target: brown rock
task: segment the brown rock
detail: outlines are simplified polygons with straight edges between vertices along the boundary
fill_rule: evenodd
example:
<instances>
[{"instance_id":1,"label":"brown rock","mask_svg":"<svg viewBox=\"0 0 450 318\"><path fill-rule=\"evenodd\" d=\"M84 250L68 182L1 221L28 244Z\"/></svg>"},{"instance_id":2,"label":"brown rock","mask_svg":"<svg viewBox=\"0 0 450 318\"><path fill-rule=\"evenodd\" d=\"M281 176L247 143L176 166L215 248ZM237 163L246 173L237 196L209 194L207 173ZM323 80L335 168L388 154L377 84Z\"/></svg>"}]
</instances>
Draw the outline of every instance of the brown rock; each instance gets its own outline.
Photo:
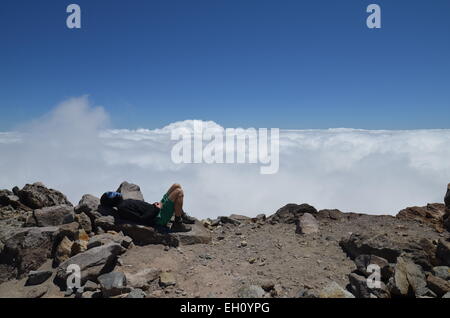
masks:
<instances>
[{"instance_id":1,"label":"brown rock","mask_svg":"<svg viewBox=\"0 0 450 318\"><path fill-rule=\"evenodd\" d=\"M430 226L439 232L444 232L443 221L443 217L445 213L445 206L442 204L435 203L437 204L429 204L425 207L410 207L400 211L396 216L397 218L405 220L414 220Z\"/></svg>"},{"instance_id":2,"label":"brown rock","mask_svg":"<svg viewBox=\"0 0 450 318\"><path fill-rule=\"evenodd\" d=\"M441 297L445 294L450 291L450 282L444 280L440 278L433 275L429 275L427 278L427 284L428 288L438 295L440 297Z\"/></svg>"},{"instance_id":3,"label":"brown rock","mask_svg":"<svg viewBox=\"0 0 450 318\"><path fill-rule=\"evenodd\" d=\"M54 261L56 265L57 265L65 261L71 257L72 253L72 249L73 241L72 241L66 237L64 237L59 244L56 250L56 252Z\"/></svg>"}]
</instances>

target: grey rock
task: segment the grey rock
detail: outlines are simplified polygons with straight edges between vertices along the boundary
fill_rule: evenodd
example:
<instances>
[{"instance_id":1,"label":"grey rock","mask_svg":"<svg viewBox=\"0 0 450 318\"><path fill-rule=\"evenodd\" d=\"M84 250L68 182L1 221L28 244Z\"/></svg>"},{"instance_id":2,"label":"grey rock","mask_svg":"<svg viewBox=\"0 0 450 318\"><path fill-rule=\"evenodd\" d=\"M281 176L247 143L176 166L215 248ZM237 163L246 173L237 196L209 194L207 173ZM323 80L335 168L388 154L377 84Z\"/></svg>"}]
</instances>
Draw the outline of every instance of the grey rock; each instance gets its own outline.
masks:
<instances>
[{"instance_id":1,"label":"grey rock","mask_svg":"<svg viewBox=\"0 0 450 318\"><path fill-rule=\"evenodd\" d=\"M296 227L296 233L301 234L313 234L318 232L319 230L319 225L317 221L313 215L309 213L305 213L301 216L300 216L297 222Z\"/></svg>"},{"instance_id":2,"label":"grey rock","mask_svg":"<svg viewBox=\"0 0 450 318\"><path fill-rule=\"evenodd\" d=\"M120 222L116 222L116 231L120 231L124 233L124 235L131 237L135 245L161 244L174 247L178 247L180 243L179 238L183 236L179 232L177 236L171 233L162 233L158 231L153 227L140 225L129 222L124 223ZM187 231L185 236L189 235Z\"/></svg>"},{"instance_id":3,"label":"grey rock","mask_svg":"<svg viewBox=\"0 0 450 318\"><path fill-rule=\"evenodd\" d=\"M450 292L447 292L446 294L442 296L442 298L446 298L446 299L450 298Z\"/></svg>"},{"instance_id":4,"label":"grey rock","mask_svg":"<svg viewBox=\"0 0 450 318\"><path fill-rule=\"evenodd\" d=\"M170 234L178 240L180 245L207 244L211 242L212 238L211 232L206 229L202 224L202 223L196 220L195 224L190 225L192 229L188 232L184 232L174 233Z\"/></svg>"},{"instance_id":5,"label":"grey rock","mask_svg":"<svg viewBox=\"0 0 450 318\"><path fill-rule=\"evenodd\" d=\"M132 289L128 295L127 294L127 298L144 298L148 295L145 292L140 289Z\"/></svg>"},{"instance_id":6,"label":"grey rock","mask_svg":"<svg viewBox=\"0 0 450 318\"><path fill-rule=\"evenodd\" d=\"M88 280L83 287L84 289L84 291L95 291L99 289L98 283L97 285L95 282Z\"/></svg>"},{"instance_id":7,"label":"grey rock","mask_svg":"<svg viewBox=\"0 0 450 318\"><path fill-rule=\"evenodd\" d=\"M72 206L72 204L67 200L66 196L57 190L49 189L42 184L43 183L26 184L18 193L21 202L27 206L33 209L41 209L41 208L59 205L67 205Z\"/></svg>"},{"instance_id":8,"label":"grey rock","mask_svg":"<svg viewBox=\"0 0 450 318\"><path fill-rule=\"evenodd\" d=\"M236 220L230 217L226 216L219 216L218 218L222 224L230 224L235 225L239 225L242 223L238 220Z\"/></svg>"},{"instance_id":9,"label":"grey rock","mask_svg":"<svg viewBox=\"0 0 450 318\"><path fill-rule=\"evenodd\" d=\"M314 207L307 204L300 204L302 205L294 204L288 204L277 210L273 215L268 218L269 223L273 224L280 223L294 224L298 219L302 215L306 213L313 214L311 215L316 215L317 211Z\"/></svg>"},{"instance_id":10,"label":"grey rock","mask_svg":"<svg viewBox=\"0 0 450 318\"><path fill-rule=\"evenodd\" d=\"M43 283L47 280L52 276L52 272L50 271L30 271L28 274L28 278L25 284L26 286L39 285Z\"/></svg>"},{"instance_id":11,"label":"grey rock","mask_svg":"<svg viewBox=\"0 0 450 318\"><path fill-rule=\"evenodd\" d=\"M72 206L66 205L57 205L59 206L45 207L34 211L33 215L36 221L37 226L41 227L50 226L56 226L69 223L74 222L74 211Z\"/></svg>"},{"instance_id":12,"label":"grey rock","mask_svg":"<svg viewBox=\"0 0 450 318\"><path fill-rule=\"evenodd\" d=\"M127 284L125 275L121 272L109 272L111 273L104 274L98 277L99 285L100 283L102 293L104 297L110 297L120 295L130 291L130 288L126 286Z\"/></svg>"},{"instance_id":13,"label":"grey rock","mask_svg":"<svg viewBox=\"0 0 450 318\"><path fill-rule=\"evenodd\" d=\"M450 267L446 266L436 266L438 267L434 267L432 270L433 275L440 278L444 280L450 280Z\"/></svg>"},{"instance_id":14,"label":"grey rock","mask_svg":"<svg viewBox=\"0 0 450 318\"><path fill-rule=\"evenodd\" d=\"M58 227L34 227L30 228L21 228L11 232L5 240L3 250L0 256L0 264L5 264L8 269L10 277L21 278L30 271L38 269L42 264L44 264L51 255L53 243L53 235L58 229Z\"/></svg>"},{"instance_id":15,"label":"grey rock","mask_svg":"<svg viewBox=\"0 0 450 318\"><path fill-rule=\"evenodd\" d=\"M333 281L321 290L319 291L318 296L320 298L355 298L355 296L340 286L335 282Z\"/></svg>"},{"instance_id":16,"label":"grey rock","mask_svg":"<svg viewBox=\"0 0 450 318\"><path fill-rule=\"evenodd\" d=\"M69 265L75 264L79 266L81 273L81 283L83 284L89 280L96 280L98 276L113 269L116 264L118 255L122 254L125 250L122 246L116 243L113 243L101 246L90 249L82 253L76 255L64 262L58 267L55 279L55 283L65 289L67 277L72 273L66 271Z\"/></svg>"},{"instance_id":17,"label":"grey rock","mask_svg":"<svg viewBox=\"0 0 450 318\"><path fill-rule=\"evenodd\" d=\"M105 234L101 234L91 237L89 240L87 247L89 249L99 246L111 243L115 243L119 244L125 248L127 248L131 245L132 241L133 240L129 237L121 234L117 234L103 233Z\"/></svg>"},{"instance_id":18,"label":"grey rock","mask_svg":"<svg viewBox=\"0 0 450 318\"><path fill-rule=\"evenodd\" d=\"M317 298L317 295L311 289L305 288L301 288L297 293L297 298Z\"/></svg>"},{"instance_id":19,"label":"grey rock","mask_svg":"<svg viewBox=\"0 0 450 318\"><path fill-rule=\"evenodd\" d=\"M124 271L125 276L126 274L127 283L128 281L128 286L140 289L147 290L151 282L152 282L159 278L161 274L161 270L152 268L147 268L136 272L127 272L125 268Z\"/></svg>"},{"instance_id":20,"label":"grey rock","mask_svg":"<svg viewBox=\"0 0 450 318\"><path fill-rule=\"evenodd\" d=\"M249 286L243 286L238 290L237 294L238 298L263 298L265 294L265 292L263 288L259 286L255 285L251 285Z\"/></svg>"},{"instance_id":21,"label":"grey rock","mask_svg":"<svg viewBox=\"0 0 450 318\"><path fill-rule=\"evenodd\" d=\"M95 219L102 216L102 214L98 211L100 204L100 199L94 196L89 194L84 194L78 204L74 209L76 214L85 213L90 219L92 224L93 222L94 224Z\"/></svg>"},{"instance_id":22,"label":"grey rock","mask_svg":"<svg viewBox=\"0 0 450 318\"><path fill-rule=\"evenodd\" d=\"M115 223L115 218L112 216L101 216L103 217L96 218L95 221L95 226L98 227L102 228L105 231L113 230L117 230L117 227Z\"/></svg>"},{"instance_id":23,"label":"grey rock","mask_svg":"<svg viewBox=\"0 0 450 318\"><path fill-rule=\"evenodd\" d=\"M379 282L380 285L379 288L375 288L369 285L366 277L359 275L355 273L351 273L349 276L349 280L352 294L359 298L373 298L374 295L377 298L389 298L390 296L389 292L386 286L383 282Z\"/></svg>"},{"instance_id":24,"label":"grey rock","mask_svg":"<svg viewBox=\"0 0 450 318\"><path fill-rule=\"evenodd\" d=\"M117 190L117 192L121 193L123 197L123 199L131 199L144 201L144 198L138 185L132 184L125 181L121 184Z\"/></svg>"},{"instance_id":25,"label":"grey rock","mask_svg":"<svg viewBox=\"0 0 450 318\"><path fill-rule=\"evenodd\" d=\"M327 209L323 210L320 210L317 214L317 219L321 219L336 220L334 221L340 220L344 218L344 213L339 210L335 209Z\"/></svg>"},{"instance_id":26,"label":"grey rock","mask_svg":"<svg viewBox=\"0 0 450 318\"><path fill-rule=\"evenodd\" d=\"M422 296L427 293L427 284L425 275L421 267L415 264L407 258L402 256L398 258L394 274L390 282L390 292L395 295L407 297Z\"/></svg>"},{"instance_id":27,"label":"grey rock","mask_svg":"<svg viewBox=\"0 0 450 318\"><path fill-rule=\"evenodd\" d=\"M25 298L40 298L44 296L48 291L48 286L42 285L37 286L33 287L26 292Z\"/></svg>"}]
</instances>

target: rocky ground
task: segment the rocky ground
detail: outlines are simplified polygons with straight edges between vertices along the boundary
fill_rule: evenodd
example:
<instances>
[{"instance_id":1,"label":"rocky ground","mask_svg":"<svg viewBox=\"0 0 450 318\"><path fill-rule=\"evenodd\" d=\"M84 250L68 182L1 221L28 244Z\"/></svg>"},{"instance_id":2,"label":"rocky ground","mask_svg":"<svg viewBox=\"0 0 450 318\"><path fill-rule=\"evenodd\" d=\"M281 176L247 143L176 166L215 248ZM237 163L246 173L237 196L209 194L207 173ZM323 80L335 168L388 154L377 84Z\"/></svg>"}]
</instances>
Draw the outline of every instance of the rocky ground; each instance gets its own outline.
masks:
<instances>
[{"instance_id":1,"label":"rocky ground","mask_svg":"<svg viewBox=\"0 0 450 318\"><path fill-rule=\"evenodd\" d=\"M60 191L46 188L42 183L26 185L23 189L0 190L0 297L81 297L85 298L108 297L124 298L165 297L314 297L340 298L450 297L450 209L450 189L444 199L445 204L434 203L424 207L413 207L400 211L397 216L374 216L330 210L319 211L307 204L288 204L269 216L259 215L252 218L236 215L225 216L212 220L198 220L189 233L159 233L152 228L118 219L113 210L99 206L99 198L86 194L75 208ZM72 263L78 265L81 270L81 289L66 289ZM143 199L138 186L124 182L118 189L126 198ZM366 277L374 277L367 269L370 264L378 265L380 284L371 289L368 285Z\"/></svg>"}]
</instances>

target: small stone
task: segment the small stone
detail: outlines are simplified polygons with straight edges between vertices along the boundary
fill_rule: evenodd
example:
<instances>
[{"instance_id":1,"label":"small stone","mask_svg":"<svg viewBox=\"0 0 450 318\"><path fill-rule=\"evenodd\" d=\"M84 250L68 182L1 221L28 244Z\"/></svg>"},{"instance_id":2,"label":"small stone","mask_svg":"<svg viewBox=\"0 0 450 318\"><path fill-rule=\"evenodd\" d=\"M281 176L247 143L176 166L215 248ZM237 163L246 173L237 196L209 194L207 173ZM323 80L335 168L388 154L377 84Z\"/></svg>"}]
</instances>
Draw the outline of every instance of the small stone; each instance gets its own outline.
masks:
<instances>
[{"instance_id":1,"label":"small stone","mask_svg":"<svg viewBox=\"0 0 450 318\"><path fill-rule=\"evenodd\" d=\"M147 296L145 292L140 289L132 289L130 293L127 296L127 298L145 298Z\"/></svg>"},{"instance_id":2,"label":"small stone","mask_svg":"<svg viewBox=\"0 0 450 318\"><path fill-rule=\"evenodd\" d=\"M256 258L251 258L247 261L251 264L254 264L256 262Z\"/></svg>"},{"instance_id":3,"label":"small stone","mask_svg":"<svg viewBox=\"0 0 450 318\"><path fill-rule=\"evenodd\" d=\"M106 297L116 296L127 292L132 289L126 287L126 278L123 272L112 272L110 273L104 274L98 277L98 280L100 284L103 296Z\"/></svg>"},{"instance_id":4,"label":"small stone","mask_svg":"<svg viewBox=\"0 0 450 318\"><path fill-rule=\"evenodd\" d=\"M247 246L247 242L246 241L242 241L240 245L242 247L246 247Z\"/></svg>"},{"instance_id":5,"label":"small stone","mask_svg":"<svg viewBox=\"0 0 450 318\"><path fill-rule=\"evenodd\" d=\"M270 292L271 296L274 297L280 297L282 294L283 293L283 289L281 285L279 284L275 284L273 288Z\"/></svg>"},{"instance_id":6,"label":"small stone","mask_svg":"<svg viewBox=\"0 0 450 318\"><path fill-rule=\"evenodd\" d=\"M26 298L40 298L46 294L48 290L48 287L44 285L40 285L42 286L38 286L31 288L33 289L28 290L26 294Z\"/></svg>"},{"instance_id":7,"label":"small stone","mask_svg":"<svg viewBox=\"0 0 450 318\"><path fill-rule=\"evenodd\" d=\"M275 285L275 283L273 281L269 280L262 282L261 287L267 292L273 289Z\"/></svg>"},{"instance_id":8,"label":"small stone","mask_svg":"<svg viewBox=\"0 0 450 318\"><path fill-rule=\"evenodd\" d=\"M172 286L176 285L176 280L174 274L171 272L163 272L160 274L159 281L159 285L164 288L165 287Z\"/></svg>"},{"instance_id":9,"label":"small stone","mask_svg":"<svg viewBox=\"0 0 450 318\"><path fill-rule=\"evenodd\" d=\"M95 283L89 280L89 281L86 282L84 286L83 286L85 291L95 291L100 288L99 287L98 284Z\"/></svg>"}]
</instances>

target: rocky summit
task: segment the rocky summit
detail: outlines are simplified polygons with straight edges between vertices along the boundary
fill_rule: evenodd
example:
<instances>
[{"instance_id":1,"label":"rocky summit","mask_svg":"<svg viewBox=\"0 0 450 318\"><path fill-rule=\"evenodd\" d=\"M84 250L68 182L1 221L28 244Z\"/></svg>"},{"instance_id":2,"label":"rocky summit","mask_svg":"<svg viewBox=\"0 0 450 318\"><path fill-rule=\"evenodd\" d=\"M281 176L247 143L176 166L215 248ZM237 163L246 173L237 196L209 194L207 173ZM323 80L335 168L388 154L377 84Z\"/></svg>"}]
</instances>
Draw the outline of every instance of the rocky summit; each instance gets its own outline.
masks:
<instances>
[{"instance_id":1,"label":"rocky summit","mask_svg":"<svg viewBox=\"0 0 450 318\"><path fill-rule=\"evenodd\" d=\"M260 214L254 217L233 214L212 219L196 220L190 232L174 233L120 219L114 209L101 206L99 198L90 194L84 195L76 205L69 202L64 194L39 182L25 185L22 189L0 190L0 297L37 298L41 297L114 298L209 297L280 298L450 298L450 184L443 196L443 203L431 203L423 207L406 207L395 216L343 212L335 209L319 210L310 205L289 203L270 215ZM116 189L126 198L145 200L138 185L124 182ZM79 284L74 279L73 265L80 269Z\"/></svg>"}]
</instances>

